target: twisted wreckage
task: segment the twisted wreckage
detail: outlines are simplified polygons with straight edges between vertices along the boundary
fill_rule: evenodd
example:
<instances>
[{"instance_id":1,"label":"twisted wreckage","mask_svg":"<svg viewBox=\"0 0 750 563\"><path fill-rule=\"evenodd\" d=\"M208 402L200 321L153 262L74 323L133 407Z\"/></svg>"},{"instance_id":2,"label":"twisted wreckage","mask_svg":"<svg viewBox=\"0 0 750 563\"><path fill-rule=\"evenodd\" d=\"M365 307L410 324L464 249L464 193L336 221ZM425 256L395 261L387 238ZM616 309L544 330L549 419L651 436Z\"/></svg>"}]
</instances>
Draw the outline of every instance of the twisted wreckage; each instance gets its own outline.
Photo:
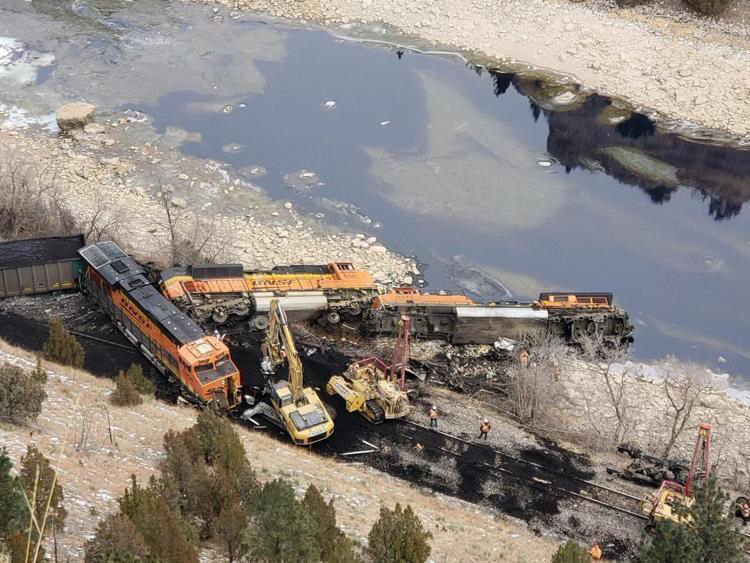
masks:
<instances>
[{"instance_id":1,"label":"twisted wreckage","mask_svg":"<svg viewBox=\"0 0 750 563\"><path fill-rule=\"evenodd\" d=\"M324 326L334 326L342 322L357 324L365 335L396 335L408 315L411 337L439 339L456 344L491 344L504 337L517 338L533 331L549 331L575 346L588 336L619 347L632 342L632 328L627 313L614 304L612 293L542 292L537 300L479 303L465 295L446 292L429 293L403 287L381 290L369 272L355 269L350 262L337 262L324 265L300 265L278 266L270 270L245 270L241 264L206 264L156 271L138 263L112 242L101 242L85 247L81 235L0 243L0 298L80 287L110 316L117 327L161 372L178 380L195 401L212 404L224 411L240 404L239 375L225 344L213 335L217 330L237 332L262 332L268 328L272 300L281 305L291 321L313 321Z\"/></svg>"}]
</instances>

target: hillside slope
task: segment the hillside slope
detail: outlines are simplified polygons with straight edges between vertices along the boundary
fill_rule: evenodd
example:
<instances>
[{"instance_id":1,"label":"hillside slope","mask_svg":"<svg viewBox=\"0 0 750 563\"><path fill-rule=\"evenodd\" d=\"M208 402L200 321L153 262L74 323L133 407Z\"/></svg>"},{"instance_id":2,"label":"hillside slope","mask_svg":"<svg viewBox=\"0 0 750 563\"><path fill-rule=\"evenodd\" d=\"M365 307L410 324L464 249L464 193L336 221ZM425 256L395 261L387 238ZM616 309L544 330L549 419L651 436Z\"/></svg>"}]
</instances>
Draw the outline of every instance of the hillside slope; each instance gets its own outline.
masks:
<instances>
[{"instance_id":1,"label":"hillside slope","mask_svg":"<svg viewBox=\"0 0 750 563\"><path fill-rule=\"evenodd\" d=\"M112 407L106 400L113 387L113 382L80 371L49 364L48 398L37 421L27 426L0 425L0 439L16 465L29 444L33 444L45 454L59 471L68 515L66 530L61 539L61 555L73 561L83 560L85 540L92 536L97 522L102 515L114 510L115 500L127 486L131 473L143 480L156 473L156 467L163 453L162 436L169 428L181 430L194 424L196 412L193 408L169 405L152 399L133 409ZM356 541L364 543L381 505L410 504L434 537L432 544L432 561L548 561L557 546L552 541L536 536L520 523L493 515L491 511L451 498L418 490L409 484L362 465L337 462L280 442L264 434L237 427L253 466L263 481L281 475L290 480L300 494L313 481L321 488L325 497L334 497L340 526ZM0 361L33 368L34 355L0 341ZM113 438L110 442L108 414ZM87 440L80 438L88 430Z\"/></svg>"}]
</instances>

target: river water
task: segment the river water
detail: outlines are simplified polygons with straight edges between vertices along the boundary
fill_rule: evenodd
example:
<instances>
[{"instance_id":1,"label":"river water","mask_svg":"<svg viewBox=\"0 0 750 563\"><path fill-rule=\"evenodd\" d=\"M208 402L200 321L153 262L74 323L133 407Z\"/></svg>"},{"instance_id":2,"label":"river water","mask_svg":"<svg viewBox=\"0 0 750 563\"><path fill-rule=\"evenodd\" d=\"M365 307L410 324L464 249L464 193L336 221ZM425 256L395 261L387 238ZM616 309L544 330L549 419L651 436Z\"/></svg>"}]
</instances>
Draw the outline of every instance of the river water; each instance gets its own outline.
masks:
<instances>
[{"instance_id":1,"label":"river water","mask_svg":"<svg viewBox=\"0 0 750 563\"><path fill-rule=\"evenodd\" d=\"M431 55L343 39L321 30L297 29L275 22L166 1L80 0L73 2L7 0L0 8L0 35L24 43L4 58L0 40L0 81L6 82L0 103L44 127L57 103L80 96L99 105L101 115L132 107L148 114L160 133L176 127L198 135L180 147L187 154L219 160L276 196L334 223L378 237L394 249L417 257L425 265L424 278L431 287L461 288L485 298L536 295L542 288L614 292L616 301L630 312L637 330L634 352L642 360L673 354L702 361L721 371L750 377L750 310L745 299L750 282L750 216L744 203L750 198L750 151L698 143L660 130L647 118L612 106L609 99L584 95L573 86L553 87L536 77L477 69L455 57ZM25 69L37 67L32 84L7 62L27 56ZM380 30L347 30L338 34L377 36Z\"/></svg>"}]
</instances>

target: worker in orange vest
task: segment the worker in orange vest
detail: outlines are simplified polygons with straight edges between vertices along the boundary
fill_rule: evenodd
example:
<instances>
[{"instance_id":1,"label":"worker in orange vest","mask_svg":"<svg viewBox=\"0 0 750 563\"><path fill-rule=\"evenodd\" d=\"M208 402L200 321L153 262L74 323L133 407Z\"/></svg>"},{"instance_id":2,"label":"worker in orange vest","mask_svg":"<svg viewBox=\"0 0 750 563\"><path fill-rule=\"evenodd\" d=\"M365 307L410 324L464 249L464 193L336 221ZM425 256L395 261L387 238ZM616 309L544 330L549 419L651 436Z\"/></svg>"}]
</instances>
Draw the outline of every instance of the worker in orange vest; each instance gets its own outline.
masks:
<instances>
[{"instance_id":1,"label":"worker in orange vest","mask_svg":"<svg viewBox=\"0 0 750 563\"><path fill-rule=\"evenodd\" d=\"M437 408L434 404L429 411L428 415L430 422L430 428L437 428L437 424L438 414Z\"/></svg>"},{"instance_id":2,"label":"worker in orange vest","mask_svg":"<svg viewBox=\"0 0 750 563\"><path fill-rule=\"evenodd\" d=\"M524 369L528 367L530 357L528 352L524 349L519 353L518 359L520 367Z\"/></svg>"},{"instance_id":3,"label":"worker in orange vest","mask_svg":"<svg viewBox=\"0 0 750 563\"><path fill-rule=\"evenodd\" d=\"M592 547L590 551L591 556L592 560L596 561L600 560L602 556L602 552L600 547L599 547L598 543L595 543Z\"/></svg>"},{"instance_id":4,"label":"worker in orange vest","mask_svg":"<svg viewBox=\"0 0 750 563\"><path fill-rule=\"evenodd\" d=\"M484 438L485 442L488 438L488 433L491 429L490 421L486 418L484 418L480 424L480 432L479 439Z\"/></svg>"}]
</instances>

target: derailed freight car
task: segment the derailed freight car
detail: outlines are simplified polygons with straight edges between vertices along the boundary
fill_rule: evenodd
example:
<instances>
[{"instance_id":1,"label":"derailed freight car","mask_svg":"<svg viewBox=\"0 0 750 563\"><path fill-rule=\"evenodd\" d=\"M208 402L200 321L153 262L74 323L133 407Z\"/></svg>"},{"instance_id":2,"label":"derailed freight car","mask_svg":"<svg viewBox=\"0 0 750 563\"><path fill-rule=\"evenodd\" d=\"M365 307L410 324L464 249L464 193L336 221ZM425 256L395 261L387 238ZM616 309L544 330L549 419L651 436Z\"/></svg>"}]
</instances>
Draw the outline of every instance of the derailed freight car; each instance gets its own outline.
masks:
<instances>
[{"instance_id":1,"label":"derailed freight car","mask_svg":"<svg viewBox=\"0 0 750 563\"><path fill-rule=\"evenodd\" d=\"M83 263L77 251L84 246L84 235L72 235L74 236L40 238L19 240L0 243L0 298L24 295L29 295L76 288L83 268Z\"/></svg>"},{"instance_id":2,"label":"derailed freight car","mask_svg":"<svg viewBox=\"0 0 750 563\"><path fill-rule=\"evenodd\" d=\"M549 331L571 344L580 344L584 338L596 338L614 345L626 345L632 342L632 330L627 313L614 305L611 293L562 293L546 292L541 294L539 300L526 303L516 302L504 302L480 304L463 295L437 294L426 294L410 288L402 288L383 294L375 299L363 322L363 331L367 334L395 334L398 330L400 315L407 314L411 317L412 332L415 337L441 339L456 344L490 344L502 337L518 338L533 331Z\"/></svg>"},{"instance_id":3,"label":"derailed freight car","mask_svg":"<svg viewBox=\"0 0 750 563\"><path fill-rule=\"evenodd\" d=\"M81 288L109 315L115 325L147 358L160 372L182 384L189 399L221 411L232 409L241 402L239 371L231 359L226 345L215 337L206 335L201 328L155 289L145 276L146 270L126 254L114 242L101 242L80 249L79 253L86 265Z\"/></svg>"}]
</instances>

